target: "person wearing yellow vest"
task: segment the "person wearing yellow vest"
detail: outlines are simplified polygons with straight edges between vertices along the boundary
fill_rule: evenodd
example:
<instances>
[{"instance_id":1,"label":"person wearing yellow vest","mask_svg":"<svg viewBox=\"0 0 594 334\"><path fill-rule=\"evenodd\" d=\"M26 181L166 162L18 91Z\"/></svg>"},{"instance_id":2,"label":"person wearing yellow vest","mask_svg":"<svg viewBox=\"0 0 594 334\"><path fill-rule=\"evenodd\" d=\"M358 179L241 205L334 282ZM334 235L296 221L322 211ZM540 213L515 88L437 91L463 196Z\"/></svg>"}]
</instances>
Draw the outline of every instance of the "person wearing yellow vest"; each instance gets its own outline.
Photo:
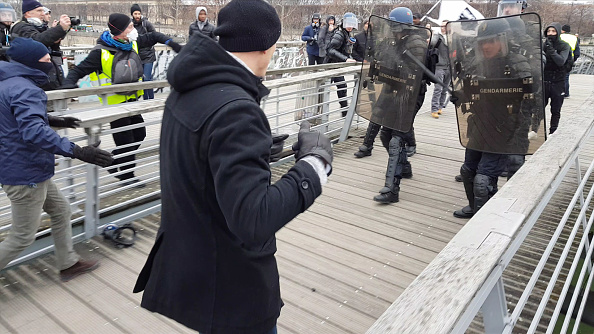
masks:
<instances>
[{"instance_id":1,"label":"person wearing yellow vest","mask_svg":"<svg viewBox=\"0 0 594 334\"><path fill-rule=\"evenodd\" d=\"M77 81L89 74L92 85L101 86L138 81L142 81L143 73L142 62L138 54L138 48L149 47L159 43L169 45L176 53L181 50L181 46L166 35L158 32L150 32L139 36L134 27L130 17L123 14L115 13L110 15L108 23L109 31L105 31L97 41L97 45L81 63L69 71L68 75L61 89L77 88ZM114 142L118 147L127 146L122 148L116 148L113 152L114 156L137 150L146 136L146 127L138 127L134 129L113 133ZM135 187L144 187L135 176L132 169L136 166L134 154L129 154L114 160L113 168L109 169L109 173L116 173L115 177L122 181L124 186L138 183ZM104 104L111 105L136 101L143 95L143 90L128 92L121 94L115 94L108 96ZM143 123L143 118L140 114L116 120L110 123L112 129L137 124ZM113 70L120 67L114 66L114 60L117 64L119 58L131 62L132 66L124 67L130 69L132 80L122 80L122 73L113 73Z\"/></svg>"},{"instance_id":2,"label":"person wearing yellow vest","mask_svg":"<svg viewBox=\"0 0 594 334\"><path fill-rule=\"evenodd\" d=\"M562 28L562 33L560 36L561 39L570 45L573 55L574 63L578 59L580 55L579 39L576 35L570 34L570 25L565 24ZM569 91L569 80L570 72L567 71L565 81L564 98L568 98L570 96Z\"/></svg>"}]
</instances>

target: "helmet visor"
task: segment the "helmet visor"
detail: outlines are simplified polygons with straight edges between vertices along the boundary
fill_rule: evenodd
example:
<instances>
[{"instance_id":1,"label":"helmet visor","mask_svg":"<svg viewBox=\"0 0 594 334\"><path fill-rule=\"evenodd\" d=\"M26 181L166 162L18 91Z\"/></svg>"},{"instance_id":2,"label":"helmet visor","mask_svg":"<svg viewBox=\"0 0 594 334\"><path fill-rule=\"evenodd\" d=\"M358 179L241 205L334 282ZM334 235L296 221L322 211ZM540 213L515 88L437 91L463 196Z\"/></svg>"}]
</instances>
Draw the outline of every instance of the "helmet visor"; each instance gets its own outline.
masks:
<instances>
[{"instance_id":1,"label":"helmet visor","mask_svg":"<svg viewBox=\"0 0 594 334\"><path fill-rule=\"evenodd\" d=\"M16 13L13 9L9 8L0 8L0 22L14 22L18 19L16 17Z\"/></svg>"},{"instance_id":2,"label":"helmet visor","mask_svg":"<svg viewBox=\"0 0 594 334\"><path fill-rule=\"evenodd\" d=\"M350 17L345 17L343 20L343 28L351 28L358 29L358 20L356 17L352 17L348 16Z\"/></svg>"},{"instance_id":3,"label":"helmet visor","mask_svg":"<svg viewBox=\"0 0 594 334\"><path fill-rule=\"evenodd\" d=\"M498 11L497 15L498 17L503 16L507 16L512 15L521 14L522 10L522 3L520 2L500 2L498 6Z\"/></svg>"}]
</instances>

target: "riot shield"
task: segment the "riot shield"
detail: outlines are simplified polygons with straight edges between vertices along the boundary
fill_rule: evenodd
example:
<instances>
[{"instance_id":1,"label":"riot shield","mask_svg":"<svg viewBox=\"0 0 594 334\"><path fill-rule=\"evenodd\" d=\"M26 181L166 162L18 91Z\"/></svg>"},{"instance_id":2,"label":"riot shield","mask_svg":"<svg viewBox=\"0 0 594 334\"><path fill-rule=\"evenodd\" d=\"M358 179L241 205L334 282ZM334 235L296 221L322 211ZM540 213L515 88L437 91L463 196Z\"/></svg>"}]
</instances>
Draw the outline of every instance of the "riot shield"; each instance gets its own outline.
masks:
<instances>
[{"instance_id":1,"label":"riot shield","mask_svg":"<svg viewBox=\"0 0 594 334\"><path fill-rule=\"evenodd\" d=\"M544 143L546 136L546 128L544 121L542 54L540 39L540 18L536 13L518 15L471 21L456 21L447 23L447 37L452 75L453 93L456 107L460 141L463 147L483 152L503 154L532 154Z\"/></svg>"},{"instance_id":2,"label":"riot shield","mask_svg":"<svg viewBox=\"0 0 594 334\"><path fill-rule=\"evenodd\" d=\"M359 88L356 112L362 117L385 127L403 132L407 132L411 130L416 112L416 101L420 90L423 73L422 69L408 57L414 57L424 63L431 32L426 28L397 22L376 16L370 16L365 58L362 69L361 76L362 83Z\"/></svg>"}]
</instances>

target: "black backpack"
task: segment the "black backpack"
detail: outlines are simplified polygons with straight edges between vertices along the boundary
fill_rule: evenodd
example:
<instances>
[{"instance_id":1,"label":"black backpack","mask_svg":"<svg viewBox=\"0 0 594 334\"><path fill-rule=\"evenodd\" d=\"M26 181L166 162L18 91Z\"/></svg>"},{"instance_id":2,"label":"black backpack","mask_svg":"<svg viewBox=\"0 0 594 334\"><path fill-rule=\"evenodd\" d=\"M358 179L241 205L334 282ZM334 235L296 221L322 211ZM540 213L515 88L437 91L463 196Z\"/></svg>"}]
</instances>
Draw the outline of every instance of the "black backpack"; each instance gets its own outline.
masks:
<instances>
[{"instance_id":1,"label":"black backpack","mask_svg":"<svg viewBox=\"0 0 594 334\"><path fill-rule=\"evenodd\" d=\"M133 50L131 51L125 51L115 48L103 45L96 45L94 49L104 49L113 52L115 52L111 71L112 77L110 78L112 85L138 82L141 77L142 79L144 72L142 62L138 53ZM126 91L124 92L117 92L117 94L124 95L132 95L136 93L136 91Z\"/></svg>"}]
</instances>

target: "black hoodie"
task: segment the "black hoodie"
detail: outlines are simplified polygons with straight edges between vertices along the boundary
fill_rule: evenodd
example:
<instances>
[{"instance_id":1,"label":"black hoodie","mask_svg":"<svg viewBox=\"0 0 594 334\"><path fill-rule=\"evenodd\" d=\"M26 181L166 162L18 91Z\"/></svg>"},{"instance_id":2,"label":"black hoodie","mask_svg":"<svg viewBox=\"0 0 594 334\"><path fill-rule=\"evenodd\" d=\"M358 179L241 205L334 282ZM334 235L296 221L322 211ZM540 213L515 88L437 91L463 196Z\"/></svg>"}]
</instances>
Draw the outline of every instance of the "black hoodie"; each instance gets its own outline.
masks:
<instances>
[{"instance_id":1,"label":"black hoodie","mask_svg":"<svg viewBox=\"0 0 594 334\"><path fill-rule=\"evenodd\" d=\"M555 82L560 81L564 81L566 72L564 65L568 58L571 50L571 48L568 43L564 42L560 37L561 31L561 23L553 22L545 28L544 35L547 39L549 43L545 43L543 50L546 56L546 63L544 69L544 81L551 81ZM548 38L546 32L552 26L557 32L556 38Z\"/></svg>"},{"instance_id":2,"label":"black hoodie","mask_svg":"<svg viewBox=\"0 0 594 334\"><path fill-rule=\"evenodd\" d=\"M321 183L314 169L306 161L298 161L279 181L272 185L269 161L272 140L268 119L259 105L261 98L269 93L258 78L229 54L217 43L203 34L195 34L172 62L168 72L168 78L172 91L166 102L161 130L160 156L162 219L156 242L135 286L134 292L144 291L141 306L164 315L202 333L260 334L271 330L276 324L282 304L280 293L278 271L274 254L276 250L275 232L308 208L321 193Z\"/></svg>"}]
</instances>

